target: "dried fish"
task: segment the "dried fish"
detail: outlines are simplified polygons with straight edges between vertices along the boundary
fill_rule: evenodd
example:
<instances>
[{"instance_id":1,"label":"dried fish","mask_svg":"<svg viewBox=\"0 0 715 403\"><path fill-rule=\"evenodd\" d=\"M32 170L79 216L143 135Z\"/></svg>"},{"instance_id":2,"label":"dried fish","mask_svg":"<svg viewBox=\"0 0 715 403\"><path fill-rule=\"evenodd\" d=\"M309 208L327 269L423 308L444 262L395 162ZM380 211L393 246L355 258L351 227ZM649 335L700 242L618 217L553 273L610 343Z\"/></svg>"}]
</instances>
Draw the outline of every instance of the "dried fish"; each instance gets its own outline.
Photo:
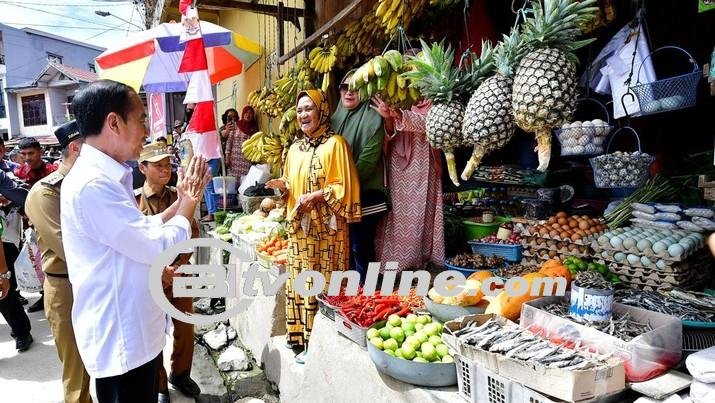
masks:
<instances>
[{"instance_id":1,"label":"dried fish","mask_svg":"<svg viewBox=\"0 0 715 403\"><path fill-rule=\"evenodd\" d=\"M594 322L585 320L571 316L569 312L570 306L565 302L560 303L545 305L541 309L554 315L569 319L588 327L592 327L600 331L625 341L630 341L636 337L653 330L649 323L645 324L631 320L628 313L622 314L614 313L609 321Z\"/></svg>"},{"instance_id":2,"label":"dried fish","mask_svg":"<svg viewBox=\"0 0 715 403\"><path fill-rule=\"evenodd\" d=\"M681 290L673 290L668 293L664 293L653 291L646 291L630 289L618 290L614 293L614 301L627 305L641 308L677 317L682 320L704 322L715 322L715 307L709 307L715 303L715 297L709 296L705 294L688 292Z\"/></svg>"},{"instance_id":3,"label":"dried fish","mask_svg":"<svg viewBox=\"0 0 715 403\"><path fill-rule=\"evenodd\" d=\"M596 271L588 270L590 271L585 271L579 272L576 276L574 283L579 287L588 289L609 290L613 290L613 284L605 279L602 274Z\"/></svg>"}]
</instances>

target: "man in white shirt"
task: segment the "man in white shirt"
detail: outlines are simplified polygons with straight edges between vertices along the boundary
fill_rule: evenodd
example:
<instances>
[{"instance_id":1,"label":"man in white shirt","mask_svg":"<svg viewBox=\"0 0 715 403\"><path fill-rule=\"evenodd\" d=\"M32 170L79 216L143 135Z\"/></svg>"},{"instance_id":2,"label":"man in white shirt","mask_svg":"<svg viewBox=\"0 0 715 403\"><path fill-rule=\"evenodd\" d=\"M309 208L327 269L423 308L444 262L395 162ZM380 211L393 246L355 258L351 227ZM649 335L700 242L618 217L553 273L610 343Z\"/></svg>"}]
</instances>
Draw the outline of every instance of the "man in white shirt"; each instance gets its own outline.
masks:
<instances>
[{"instance_id":1,"label":"man in white shirt","mask_svg":"<svg viewBox=\"0 0 715 403\"><path fill-rule=\"evenodd\" d=\"M150 266L162 251L175 244L190 238L191 230L189 220L193 215L210 175L206 162L200 156L191 160L184 177L177 185L179 199L160 215L144 216L137 208L132 185L132 171L125 161L138 159L147 133L147 116L141 100L135 91L123 84L108 80L101 80L88 85L75 95L72 106L84 144L72 170L63 181L61 195L61 225L69 278L73 288L74 303L72 318L78 350L90 376L96 380L98 402L156 402L158 397L158 367L169 319L152 299L148 282ZM167 268L168 274L175 268Z\"/></svg>"}]
</instances>

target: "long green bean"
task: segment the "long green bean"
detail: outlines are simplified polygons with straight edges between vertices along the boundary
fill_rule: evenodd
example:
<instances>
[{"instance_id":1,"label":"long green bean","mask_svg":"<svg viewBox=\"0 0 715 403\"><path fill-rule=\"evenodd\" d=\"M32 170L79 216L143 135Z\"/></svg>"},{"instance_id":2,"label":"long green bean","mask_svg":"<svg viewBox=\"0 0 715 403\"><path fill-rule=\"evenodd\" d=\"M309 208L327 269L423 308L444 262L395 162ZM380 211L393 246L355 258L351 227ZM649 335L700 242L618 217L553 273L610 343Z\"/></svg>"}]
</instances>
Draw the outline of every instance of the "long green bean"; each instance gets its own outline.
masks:
<instances>
[{"instance_id":1,"label":"long green bean","mask_svg":"<svg viewBox=\"0 0 715 403\"><path fill-rule=\"evenodd\" d=\"M631 217L632 210L631 203L642 203L661 200L673 197L676 193L677 189L671 185L669 181L657 174L643 186L627 197L614 209L604 216L610 228L615 228L620 226Z\"/></svg>"}]
</instances>

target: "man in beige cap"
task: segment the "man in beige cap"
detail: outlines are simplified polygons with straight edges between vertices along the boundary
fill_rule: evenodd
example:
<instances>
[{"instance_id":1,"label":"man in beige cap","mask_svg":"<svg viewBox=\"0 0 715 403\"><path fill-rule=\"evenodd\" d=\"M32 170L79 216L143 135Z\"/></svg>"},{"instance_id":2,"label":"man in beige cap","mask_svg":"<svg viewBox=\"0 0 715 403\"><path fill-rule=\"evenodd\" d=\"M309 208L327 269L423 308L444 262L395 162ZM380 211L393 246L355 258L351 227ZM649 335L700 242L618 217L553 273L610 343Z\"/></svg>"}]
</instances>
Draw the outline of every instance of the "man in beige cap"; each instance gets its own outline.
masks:
<instances>
[{"instance_id":1,"label":"man in beige cap","mask_svg":"<svg viewBox=\"0 0 715 403\"><path fill-rule=\"evenodd\" d=\"M181 120L175 120L174 123L172 134L172 145L176 145L181 141L182 131L184 124Z\"/></svg>"},{"instance_id":2,"label":"man in beige cap","mask_svg":"<svg viewBox=\"0 0 715 403\"><path fill-rule=\"evenodd\" d=\"M178 196L176 188L167 185L171 177L172 170L171 157L164 144L156 142L144 146L138 160L140 170L146 177L145 183L141 188L135 189L135 195L140 211L147 215L153 215L160 214L177 200ZM174 342L171 357L171 373L168 379L163 363L159 370L159 402L169 402L168 381L185 395L195 397L201 393L198 386L190 377L194 344L194 332L193 325L173 319L174 328L173 333ZM170 282L165 287L165 292L168 298L176 308L183 312L192 313L193 309L192 297L173 298ZM174 264L178 267L189 262L191 254L187 253L179 256ZM199 229L195 220L191 220L192 238L199 237Z\"/></svg>"}]
</instances>

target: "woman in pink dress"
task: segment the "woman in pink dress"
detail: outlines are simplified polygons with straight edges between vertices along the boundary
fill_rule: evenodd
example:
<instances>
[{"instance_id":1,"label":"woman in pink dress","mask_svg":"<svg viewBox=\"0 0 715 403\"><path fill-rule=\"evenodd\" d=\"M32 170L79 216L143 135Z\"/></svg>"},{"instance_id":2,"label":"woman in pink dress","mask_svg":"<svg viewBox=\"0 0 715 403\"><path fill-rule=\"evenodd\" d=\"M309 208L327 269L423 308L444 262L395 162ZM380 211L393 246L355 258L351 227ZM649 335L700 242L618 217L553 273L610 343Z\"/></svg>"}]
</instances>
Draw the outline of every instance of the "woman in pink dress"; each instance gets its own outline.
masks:
<instances>
[{"instance_id":1,"label":"woman in pink dress","mask_svg":"<svg viewBox=\"0 0 715 403\"><path fill-rule=\"evenodd\" d=\"M222 117L224 124L220 129L221 136L226 138L225 155L226 167L230 176L236 177L237 186L242 176L246 176L252 164L244 156L241 149L242 143L258 131L258 127L255 118L255 113L253 108L249 106L245 106L242 111L240 121L238 118L238 112L234 109L228 109Z\"/></svg>"},{"instance_id":2,"label":"woman in pink dress","mask_svg":"<svg viewBox=\"0 0 715 403\"><path fill-rule=\"evenodd\" d=\"M438 150L433 149L428 142L425 129L425 118L431 105L430 101L423 101L408 110L396 110L377 96L373 100L373 106L384 119L385 125L385 147L389 186L391 192L392 208L378 229L376 244L378 260L384 264L388 262L398 262L398 271L424 267L428 262L442 266L444 261L444 237L441 180L441 158Z\"/></svg>"}]
</instances>

